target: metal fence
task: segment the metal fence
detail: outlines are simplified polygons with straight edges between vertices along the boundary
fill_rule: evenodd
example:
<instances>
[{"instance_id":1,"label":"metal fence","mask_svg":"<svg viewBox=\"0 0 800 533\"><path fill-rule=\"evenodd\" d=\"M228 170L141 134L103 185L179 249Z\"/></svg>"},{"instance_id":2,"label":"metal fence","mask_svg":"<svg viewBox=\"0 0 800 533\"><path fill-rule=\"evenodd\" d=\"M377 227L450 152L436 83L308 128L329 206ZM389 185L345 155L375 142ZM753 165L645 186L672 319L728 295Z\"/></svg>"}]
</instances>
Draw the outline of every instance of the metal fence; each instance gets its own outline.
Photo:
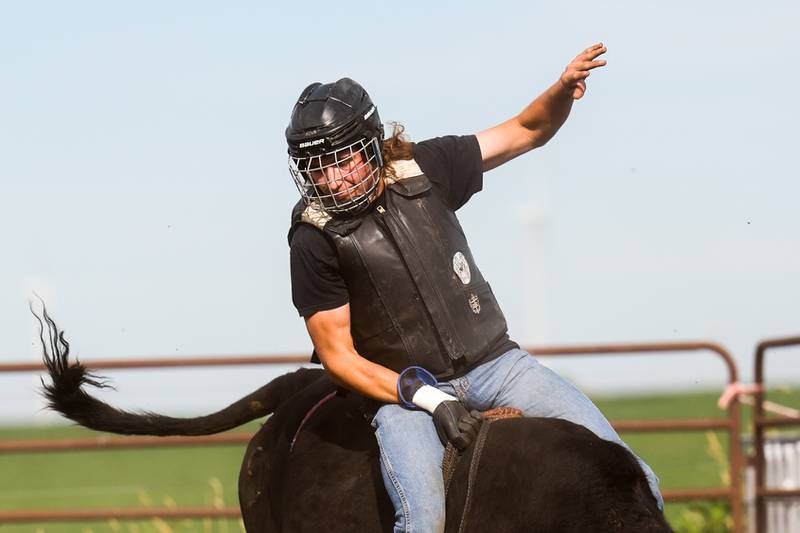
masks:
<instances>
[{"instance_id":1,"label":"metal fence","mask_svg":"<svg viewBox=\"0 0 800 533\"><path fill-rule=\"evenodd\" d=\"M725 500L730 503L735 532L742 532L744 527L744 512L741 492L744 461L741 448L738 444L741 431L741 416L738 398L733 398L724 417L659 420L634 420L612 421L612 425L620 432L659 432L716 430L727 432L729 439L729 462L731 477L731 486L706 489L684 489L663 491L666 501ZM108 449L203 445L225 445L246 443L251 436L248 432L201 437L99 437L84 439L33 441L0 441L0 453L33 453L58 450ZM115 519L233 517L240 517L238 508L228 507L223 509L199 508L97 509L4 511L0 512L0 523ZM728 384L738 383L736 364L727 350L717 344L706 342L688 343L662 343L534 347L528 349L539 357L589 356L618 354L641 355L668 352L710 352L722 358L727 370ZM246 357L219 357L164 359L99 360L84 362L87 367L94 369L115 369L286 364L300 364L308 362L308 356L250 356ZM0 372L43 372L43 365L29 363L0 364ZM761 498L770 496L768 488L758 493Z\"/></svg>"},{"instance_id":2,"label":"metal fence","mask_svg":"<svg viewBox=\"0 0 800 533\"><path fill-rule=\"evenodd\" d=\"M796 438L788 440L774 437L767 439L765 433L770 428L800 427L800 418L787 416L773 417L766 416L766 400L764 370L767 350L776 348L800 345L800 337L790 337L766 340L758 344L755 355L754 386L753 437L754 449L749 461L754 470L755 514L752 521L757 532L782 533L795 533L800 531L800 441Z\"/></svg>"}]
</instances>

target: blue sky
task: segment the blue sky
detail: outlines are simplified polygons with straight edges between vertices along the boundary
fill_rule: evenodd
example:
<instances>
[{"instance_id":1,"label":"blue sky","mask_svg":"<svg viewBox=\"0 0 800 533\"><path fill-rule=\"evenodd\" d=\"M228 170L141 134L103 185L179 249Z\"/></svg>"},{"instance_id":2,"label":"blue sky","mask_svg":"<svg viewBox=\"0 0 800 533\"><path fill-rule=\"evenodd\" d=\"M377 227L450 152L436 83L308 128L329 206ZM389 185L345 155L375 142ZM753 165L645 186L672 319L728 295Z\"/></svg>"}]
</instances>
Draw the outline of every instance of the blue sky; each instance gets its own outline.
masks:
<instances>
[{"instance_id":1,"label":"blue sky","mask_svg":"<svg viewBox=\"0 0 800 533\"><path fill-rule=\"evenodd\" d=\"M526 345L710 339L733 351L745 376L750 377L753 347L762 338L800 334L800 182L796 166L800 105L795 95L800 76L791 60L800 43L796 25L800 12L797 2L622 2L605 4L536 2L340 3L305 2L302 7L254 2L16 3L0 7L0 266L0 361L31 360L39 355L27 302L33 289L43 295L82 358L306 352L311 346L291 303L286 236L289 211L297 196L287 170L283 132L296 96L311 81L353 77L368 88L384 120L401 120L416 141L437 135L474 133L508 119L554 81L575 53L600 40L609 47L607 68L594 72L568 123L548 145L485 175L485 189L459 213L476 257L506 313L513 337ZM113 372L119 391L110 396L120 404L177 412L200 412L233 400L274 375L273 368L238 371ZM553 365L591 392L720 386L724 369L711 356L581 360ZM0 376L0 417L27 420L38 407L31 375ZM769 363L772 380L800 381L799 350L786 349Z\"/></svg>"}]
</instances>

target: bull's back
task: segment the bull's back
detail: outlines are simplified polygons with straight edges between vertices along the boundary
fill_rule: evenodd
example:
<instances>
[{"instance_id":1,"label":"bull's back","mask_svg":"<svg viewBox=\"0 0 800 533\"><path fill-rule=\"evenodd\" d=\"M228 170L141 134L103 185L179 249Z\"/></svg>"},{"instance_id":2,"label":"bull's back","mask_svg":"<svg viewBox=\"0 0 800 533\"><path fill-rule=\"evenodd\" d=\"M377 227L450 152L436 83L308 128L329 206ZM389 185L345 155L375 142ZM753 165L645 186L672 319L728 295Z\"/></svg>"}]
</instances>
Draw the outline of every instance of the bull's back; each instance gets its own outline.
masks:
<instances>
[{"instance_id":1,"label":"bull's back","mask_svg":"<svg viewBox=\"0 0 800 533\"><path fill-rule=\"evenodd\" d=\"M651 494L646 477L631 453L620 445L601 439L583 427L563 420L548 418L517 418L493 421L479 458L473 460L474 449L459 461L454 476L454 481L448 493L446 533L461 531L491 531L495 533L530 532L664 532L671 531ZM470 487L469 481L470 469L474 470L474 481ZM467 504L467 491L471 502Z\"/></svg>"}]
</instances>

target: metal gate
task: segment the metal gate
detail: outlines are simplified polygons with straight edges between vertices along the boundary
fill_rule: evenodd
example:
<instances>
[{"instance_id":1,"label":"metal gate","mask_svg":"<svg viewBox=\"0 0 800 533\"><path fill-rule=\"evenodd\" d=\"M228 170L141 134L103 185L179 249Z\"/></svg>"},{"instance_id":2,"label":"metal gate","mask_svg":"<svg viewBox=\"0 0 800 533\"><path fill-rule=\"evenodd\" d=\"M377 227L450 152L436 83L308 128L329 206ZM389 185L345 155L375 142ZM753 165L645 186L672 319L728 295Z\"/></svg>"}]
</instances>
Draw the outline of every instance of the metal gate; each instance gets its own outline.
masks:
<instances>
[{"instance_id":1,"label":"metal gate","mask_svg":"<svg viewBox=\"0 0 800 533\"><path fill-rule=\"evenodd\" d=\"M765 407L764 366L767 349L800 345L800 337L791 337L763 341L757 345L754 374L755 382L753 428L753 438L754 450L749 462L752 466L749 476L750 530L757 533L800 533L800 437L766 437L765 432L768 428L791 427L800 427L800 417L792 416L767 417Z\"/></svg>"}]
</instances>

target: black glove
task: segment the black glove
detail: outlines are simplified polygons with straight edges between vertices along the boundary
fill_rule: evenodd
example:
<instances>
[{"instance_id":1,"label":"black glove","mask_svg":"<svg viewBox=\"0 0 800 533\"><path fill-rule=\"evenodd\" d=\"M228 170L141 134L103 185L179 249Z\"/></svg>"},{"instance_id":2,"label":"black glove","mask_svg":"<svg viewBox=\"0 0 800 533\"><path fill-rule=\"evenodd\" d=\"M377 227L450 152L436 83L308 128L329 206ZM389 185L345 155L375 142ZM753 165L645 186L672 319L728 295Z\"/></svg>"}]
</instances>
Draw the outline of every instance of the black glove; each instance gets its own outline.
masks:
<instances>
[{"instance_id":1,"label":"black glove","mask_svg":"<svg viewBox=\"0 0 800 533\"><path fill-rule=\"evenodd\" d=\"M446 446L449 441L459 450L463 450L469 446L476 436L482 422L482 415L476 411L468 412L460 402L455 400L441 402L436 408L432 414L434 424L442 444Z\"/></svg>"}]
</instances>

